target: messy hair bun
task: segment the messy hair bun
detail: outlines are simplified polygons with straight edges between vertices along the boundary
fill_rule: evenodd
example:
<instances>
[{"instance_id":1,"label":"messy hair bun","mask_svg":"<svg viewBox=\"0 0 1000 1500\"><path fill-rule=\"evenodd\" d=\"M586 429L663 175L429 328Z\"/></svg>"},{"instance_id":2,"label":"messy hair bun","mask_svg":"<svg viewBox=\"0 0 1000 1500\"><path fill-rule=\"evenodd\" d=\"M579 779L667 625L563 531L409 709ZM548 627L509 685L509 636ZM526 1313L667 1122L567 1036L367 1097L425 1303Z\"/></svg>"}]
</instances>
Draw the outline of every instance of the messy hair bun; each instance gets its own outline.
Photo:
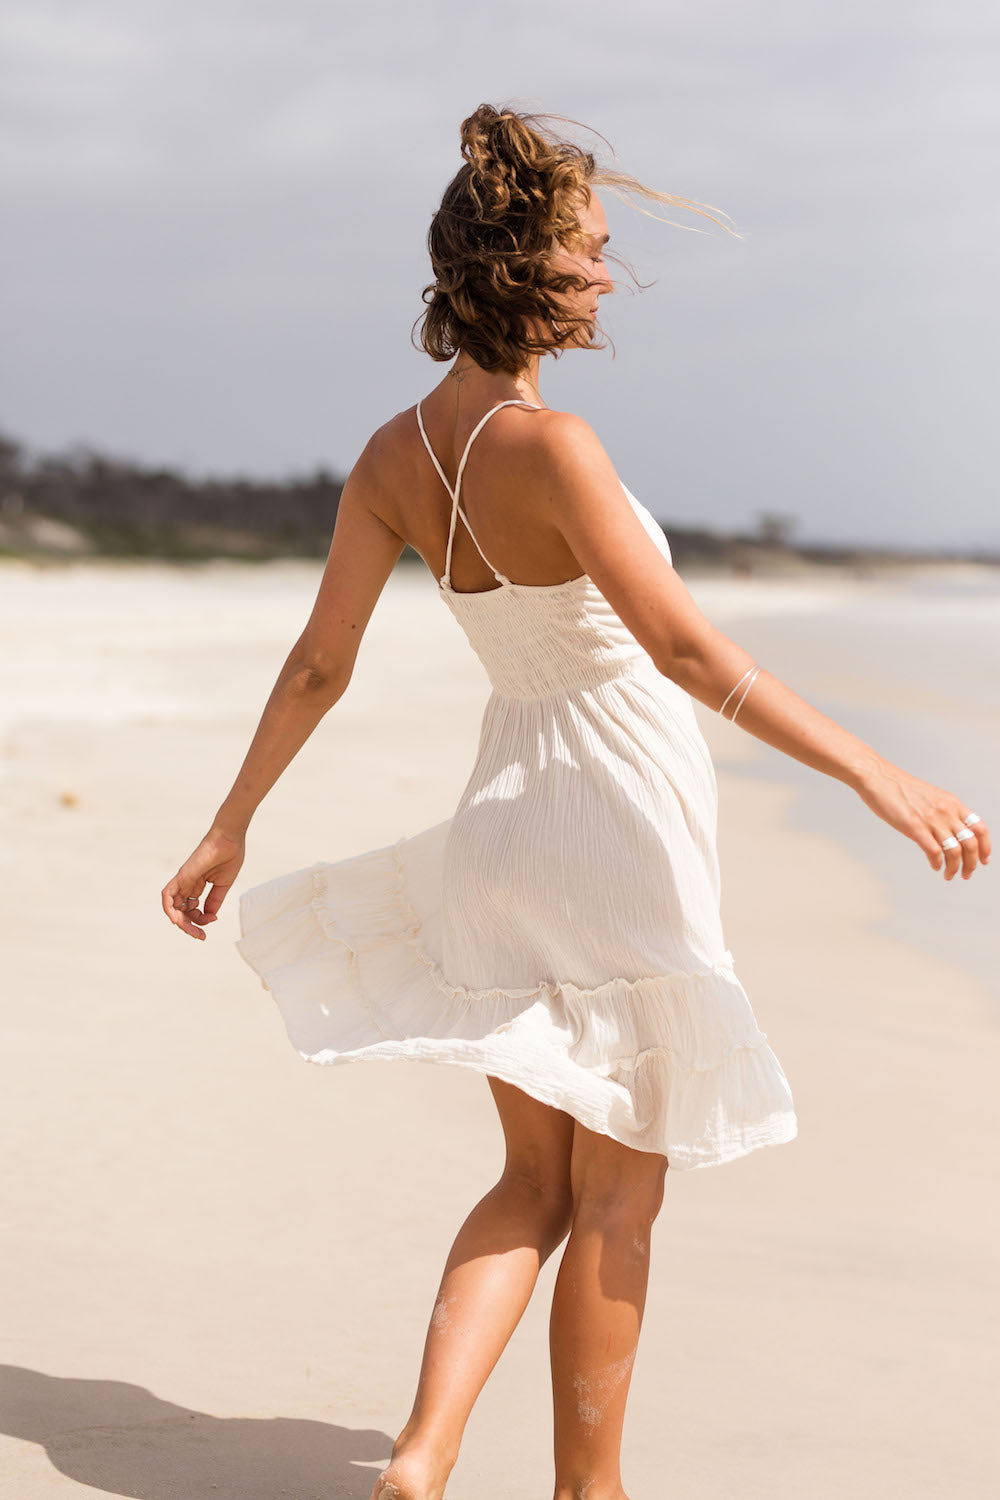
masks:
<instances>
[{"instance_id":1,"label":"messy hair bun","mask_svg":"<svg viewBox=\"0 0 1000 1500\"><path fill-rule=\"evenodd\" d=\"M518 374L534 353L559 352L587 328L589 348L607 347L593 341L594 325L589 317L571 316L560 305L561 294L592 285L583 275L554 271L549 260L555 243L576 252L583 242L580 215L594 186L607 186L621 196L627 191L699 212L708 206L652 190L628 175L599 165L593 153L548 131L539 121L566 117L528 114L483 103L462 122L460 141L463 164L447 187L429 228L427 241L435 280L422 291L421 347L434 359L445 362L464 350L481 368Z\"/></svg>"}]
</instances>

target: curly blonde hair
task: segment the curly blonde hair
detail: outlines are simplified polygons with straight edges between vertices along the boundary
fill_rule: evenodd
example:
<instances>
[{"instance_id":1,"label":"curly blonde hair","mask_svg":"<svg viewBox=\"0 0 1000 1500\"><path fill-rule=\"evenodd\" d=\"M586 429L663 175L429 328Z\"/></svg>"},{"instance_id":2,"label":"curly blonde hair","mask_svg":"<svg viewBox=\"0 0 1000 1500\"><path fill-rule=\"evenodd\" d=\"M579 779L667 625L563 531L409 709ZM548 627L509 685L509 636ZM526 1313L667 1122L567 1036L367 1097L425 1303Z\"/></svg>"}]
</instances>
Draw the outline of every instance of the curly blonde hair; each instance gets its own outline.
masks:
<instances>
[{"instance_id":1,"label":"curly blonde hair","mask_svg":"<svg viewBox=\"0 0 1000 1500\"><path fill-rule=\"evenodd\" d=\"M420 345L435 361L446 361L463 351L483 369L517 374L536 352L558 355L586 329L589 337L582 347L605 348L606 344L594 341L595 325L589 317L571 315L558 303L561 294L595 285L582 275L555 271L550 262L554 242L576 253L583 245L579 215L594 187L605 186L624 199L627 192L703 214L733 234L708 205L651 189L632 176L599 164L595 155L539 124L544 118L579 124L562 116L530 114L483 103L461 123L461 153L465 162L448 185L430 224L427 243L435 280L423 288Z\"/></svg>"}]
</instances>

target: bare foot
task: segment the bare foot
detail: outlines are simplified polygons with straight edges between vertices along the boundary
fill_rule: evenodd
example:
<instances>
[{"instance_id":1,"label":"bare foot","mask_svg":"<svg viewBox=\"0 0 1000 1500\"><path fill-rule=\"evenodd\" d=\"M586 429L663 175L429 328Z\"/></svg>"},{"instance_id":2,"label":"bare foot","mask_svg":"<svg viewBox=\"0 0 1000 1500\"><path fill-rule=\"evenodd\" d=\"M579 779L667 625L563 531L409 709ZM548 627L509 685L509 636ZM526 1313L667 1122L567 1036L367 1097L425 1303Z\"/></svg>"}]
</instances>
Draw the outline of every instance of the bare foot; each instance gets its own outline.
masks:
<instances>
[{"instance_id":1,"label":"bare foot","mask_svg":"<svg viewBox=\"0 0 1000 1500\"><path fill-rule=\"evenodd\" d=\"M397 1486L388 1476L390 1470L385 1470L377 1478L370 1500L404 1500L404 1491ZM405 1500L409 1500L414 1492L408 1489L405 1493Z\"/></svg>"},{"instance_id":2,"label":"bare foot","mask_svg":"<svg viewBox=\"0 0 1000 1500\"><path fill-rule=\"evenodd\" d=\"M416 1455L403 1453L393 1458L376 1480L370 1500L443 1500L447 1475L441 1478L431 1473L427 1464L421 1461Z\"/></svg>"},{"instance_id":3,"label":"bare foot","mask_svg":"<svg viewBox=\"0 0 1000 1500\"><path fill-rule=\"evenodd\" d=\"M401 1500L402 1491L386 1477L387 1470L378 1476L374 1490L370 1500Z\"/></svg>"},{"instance_id":4,"label":"bare foot","mask_svg":"<svg viewBox=\"0 0 1000 1500\"><path fill-rule=\"evenodd\" d=\"M554 1500L630 1500L623 1489L618 1485L612 1490L606 1488L598 1490L596 1478L582 1480L575 1485L557 1488Z\"/></svg>"}]
</instances>

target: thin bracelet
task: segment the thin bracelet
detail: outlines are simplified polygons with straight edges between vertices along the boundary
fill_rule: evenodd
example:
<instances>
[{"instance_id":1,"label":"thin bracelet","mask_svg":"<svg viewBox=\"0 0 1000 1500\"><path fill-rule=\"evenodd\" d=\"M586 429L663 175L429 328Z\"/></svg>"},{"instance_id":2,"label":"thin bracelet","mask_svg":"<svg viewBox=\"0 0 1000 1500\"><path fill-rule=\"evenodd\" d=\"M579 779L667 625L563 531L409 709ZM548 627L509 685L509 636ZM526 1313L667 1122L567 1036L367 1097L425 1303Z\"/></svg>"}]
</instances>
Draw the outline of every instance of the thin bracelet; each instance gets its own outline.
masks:
<instances>
[{"instance_id":1,"label":"thin bracelet","mask_svg":"<svg viewBox=\"0 0 1000 1500\"><path fill-rule=\"evenodd\" d=\"M741 697L738 702L730 719L730 723L735 723L738 712L751 687L752 687L760 668L756 667L753 672Z\"/></svg>"},{"instance_id":2,"label":"thin bracelet","mask_svg":"<svg viewBox=\"0 0 1000 1500\"><path fill-rule=\"evenodd\" d=\"M751 673L755 671L755 666L752 665L743 675L734 686L724 701L719 710L719 714L724 714L724 711L730 700L737 691L741 685Z\"/></svg>"}]
</instances>

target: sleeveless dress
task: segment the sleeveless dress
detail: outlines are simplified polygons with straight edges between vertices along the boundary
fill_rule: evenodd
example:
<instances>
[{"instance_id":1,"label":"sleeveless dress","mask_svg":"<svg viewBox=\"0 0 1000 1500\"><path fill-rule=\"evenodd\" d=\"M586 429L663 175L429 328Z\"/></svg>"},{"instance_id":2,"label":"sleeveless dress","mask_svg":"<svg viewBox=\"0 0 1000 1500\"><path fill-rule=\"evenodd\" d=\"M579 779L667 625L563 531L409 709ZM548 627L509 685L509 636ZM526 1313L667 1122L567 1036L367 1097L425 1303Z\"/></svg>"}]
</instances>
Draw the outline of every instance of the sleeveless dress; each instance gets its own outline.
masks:
<instances>
[{"instance_id":1,"label":"sleeveless dress","mask_svg":"<svg viewBox=\"0 0 1000 1500\"><path fill-rule=\"evenodd\" d=\"M238 951L274 997L292 1044L304 1059L321 1065L396 1058L457 1065L499 1078L629 1147L664 1154L675 1171L714 1165L796 1137L797 1124L788 1082L739 982L720 925L716 775L688 693L661 673L587 575L548 587L515 584L485 559L458 498L470 445L491 415L505 405L538 406L512 399L488 410L469 437L452 491L415 409L422 440L453 501L445 566L438 588L481 660L492 683L473 769L451 819L388 846L334 862L320 861L246 890L240 895ZM498 581L489 591L456 594L449 579L458 516ZM672 557L661 527L623 484L624 492L661 553Z\"/></svg>"}]
</instances>

